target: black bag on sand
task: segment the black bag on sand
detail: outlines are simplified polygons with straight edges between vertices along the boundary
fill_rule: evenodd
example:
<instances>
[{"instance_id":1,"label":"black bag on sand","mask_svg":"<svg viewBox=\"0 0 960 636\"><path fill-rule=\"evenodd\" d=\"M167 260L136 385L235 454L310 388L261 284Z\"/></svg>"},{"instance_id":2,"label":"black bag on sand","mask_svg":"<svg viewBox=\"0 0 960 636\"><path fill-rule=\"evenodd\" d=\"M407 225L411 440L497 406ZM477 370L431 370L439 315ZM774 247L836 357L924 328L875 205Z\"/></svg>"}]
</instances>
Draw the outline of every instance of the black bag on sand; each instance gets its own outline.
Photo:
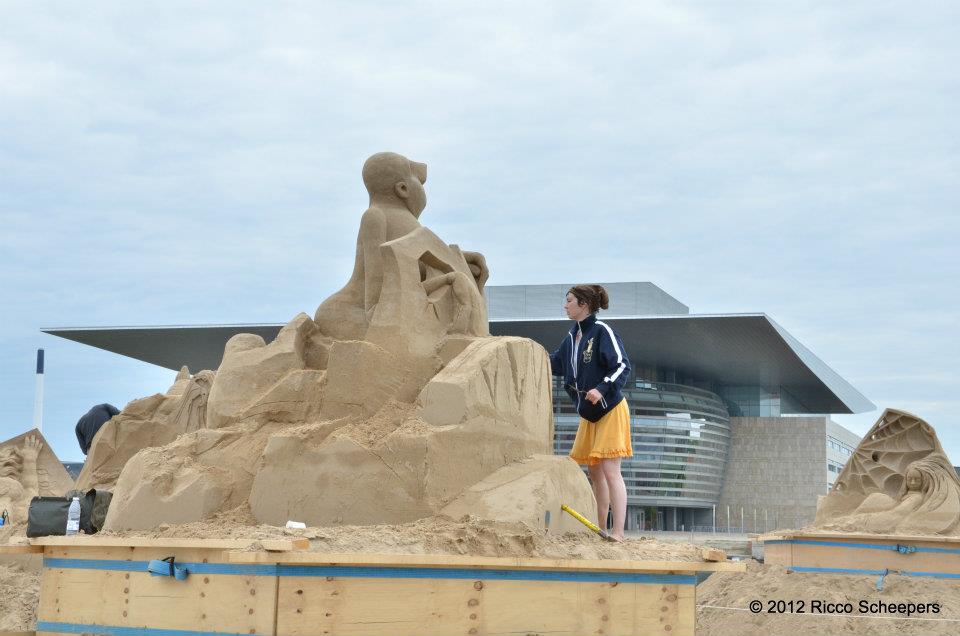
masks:
<instances>
[{"instance_id":1,"label":"black bag on sand","mask_svg":"<svg viewBox=\"0 0 960 636\"><path fill-rule=\"evenodd\" d=\"M93 534L99 531L103 526L112 496L110 492L92 489L84 493L80 491L69 491L65 497L36 497L32 499L28 514L27 537L65 536L69 507L74 497L79 499L81 508L79 528L86 534Z\"/></svg>"},{"instance_id":2,"label":"black bag on sand","mask_svg":"<svg viewBox=\"0 0 960 636\"><path fill-rule=\"evenodd\" d=\"M87 534L93 534L99 532L103 527L112 497L112 493L107 491L99 491L95 489L90 489L81 499L81 511L80 528Z\"/></svg>"},{"instance_id":3,"label":"black bag on sand","mask_svg":"<svg viewBox=\"0 0 960 636\"><path fill-rule=\"evenodd\" d=\"M31 501L28 512L27 537L58 536L65 535L69 507L72 500L65 497L34 497Z\"/></svg>"}]
</instances>

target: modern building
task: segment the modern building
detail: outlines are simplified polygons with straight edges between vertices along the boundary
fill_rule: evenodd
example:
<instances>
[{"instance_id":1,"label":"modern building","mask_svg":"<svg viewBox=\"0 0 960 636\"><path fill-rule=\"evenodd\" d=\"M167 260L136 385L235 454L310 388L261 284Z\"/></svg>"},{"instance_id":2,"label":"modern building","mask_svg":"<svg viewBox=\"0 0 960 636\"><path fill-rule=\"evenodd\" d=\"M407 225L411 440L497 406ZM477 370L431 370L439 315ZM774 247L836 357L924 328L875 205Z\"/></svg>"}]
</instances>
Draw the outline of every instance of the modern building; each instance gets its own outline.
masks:
<instances>
[{"instance_id":1,"label":"modern building","mask_svg":"<svg viewBox=\"0 0 960 636\"><path fill-rule=\"evenodd\" d=\"M825 495L860 438L832 421L829 415L873 411L873 404L768 316L762 313L707 315L689 314L689 308L650 282L605 283L612 303L602 317L620 334L634 369L625 393L630 406L634 457L622 463L628 494L628 529L686 530L712 528L751 531L800 526L812 520L818 496ZM45 332L172 369L186 365L195 370L218 367L225 342L235 333L254 332L271 342L282 324L82 329L49 329ZM568 285L488 286L487 296L491 334L529 337L551 351L559 344L571 324L560 309ZM572 445L579 419L558 381L554 383L555 453L566 454Z\"/></svg>"}]
</instances>

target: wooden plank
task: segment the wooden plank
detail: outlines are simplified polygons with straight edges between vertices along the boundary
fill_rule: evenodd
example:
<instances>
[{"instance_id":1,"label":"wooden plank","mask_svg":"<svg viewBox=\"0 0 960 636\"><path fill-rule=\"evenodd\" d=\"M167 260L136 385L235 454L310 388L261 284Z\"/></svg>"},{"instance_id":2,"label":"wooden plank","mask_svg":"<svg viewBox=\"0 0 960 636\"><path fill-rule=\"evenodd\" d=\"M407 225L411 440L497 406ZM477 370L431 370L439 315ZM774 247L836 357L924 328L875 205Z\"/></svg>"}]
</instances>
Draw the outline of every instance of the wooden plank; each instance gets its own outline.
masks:
<instances>
[{"instance_id":1,"label":"wooden plank","mask_svg":"<svg viewBox=\"0 0 960 636\"><path fill-rule=\"evenodd\" d=\"M677 572L722 571L741 572L746 570L746 564L741 562L665 561L642 561L571 559L566 560L554 559L507 557L484 557L453 555L426 555L304 552L293 552L282 554L267 554L260 552L229 552L226 556L227 562L255 564L277 563L295 565L336 565L402 567L444 567L521 570L536 569L567 571L634 572Z\"/></svg>"},{"instance_id":2,"label":"wooden plank","mask_svg":"<svg viewBox=\"0 0 960 636\"><path fill-rule=\"evenodd\" d=\"M131 628L149 628L265 634L273 634L277 577L231 574L192 574L183 582L167 577L155 577L144 571L129 572L110 570L45 567L42 574L38 620ZM217 549L118 546L105 547L47 546L45 556L51 558L145 561L171 556L182 562L217 563L224 551Z\"/></svg>"},{"instance_id":3,"label":"wooden plank","mask_svg":"<svg viewBox=\"0 0 960 636\"><path fill-rule=\"evenodd\" d=\"M14 555L36 553L42 553L44 549L40 546L25 544L23 545L0 545L0 555Z\"/></svg>"},{"instance_id":4,"label":"wooden plank","mask_svg":"<svg viewBox=\"0 0 960 636\"><path fill-rule=\"evenodd\" d=\"M242 550L258 544L263 550L279 552L308 549L310 539L302 538L278 539L202 539L95 536L79 535L74 537L56 536L33 538L30 543L35 546L112 547L129 547L190 548L233 550Z\"/></svg>"},{"instance_id":5,"label":"wooden plank","mask_svg":"<svg viewBox=\"0 0 960 636\"><path fill-rule=\"evenodd\" d=\"M584 634L633 635L667 634L680 636L694 634L695 612L695 585L533 581L494 581L442 579L377 579L334 577L281 577L278 588L277 636L303 636L326 633L341 636L383 636L403 633L430 636L505 634L542 634L580 636Z\"/></svg>"},{"instance_id":6,"label":"wooden plank","mask_svg":"<svg viewBox=\"0 0 960 636\"><path fill-rule=\"evenodd\" d=\"M790 532L786 533L775 533L765 534L758 537L758 541L800 538L812 540L823 539L836 539L849 540L864 543L891 541L899 543L928 542L955 544L960 543L960 537L952 536L922 535L908 535L874 534L864 533L858 534L838 532L811 532L805 533Z\"/></svg>"},{"instance_id":7,"label":"wooden plank","mask_svg":"<svg viewBox=\"0 0 960 636\"><path fill-rule=\"evenodd\" d=\"M792 554L792 544L772 543L763 542L764 563L770 565L781 565L788 566L793 565Z\"/></svg>"},{"instance_id":8,"label":"wooden plank","mask_svg":"<svg viewBox=\"0 0 960 636\"><path fill-rule=\"evenodd\" d=\"M792 566L870 570L881 570L885 569L918 572L951 573L960 574L960 555L939 553L921 552L902 554L894 550L882 550L863 548L807 545L801 544L791 544L793 554L792 559Z\"/></svg>"},{"instance_id":9,"label":"wooden plank","mask_svg":"<svg viewBox=\"0 0 960 636\"><path fill-rule=\"evenodd\" d=\"M879 535L852 535L826 536L822 534L795 534L787 536L777 535L776 539L787 543L776 543L773 536L767 536L764 545L765 563L799 567L833 568L867 570L899 570L915 572L960 573L960 554L921 551L904 554L892 548L899 545L919 547L956 549L956 545L926 537L922 540L908 539L903 537L883 538ZM800 543L804 541L818 541L851 545L834 546ZM856 544L891 546L889 550L870 548L858 548Z\"/></svg>"}]
</instances>

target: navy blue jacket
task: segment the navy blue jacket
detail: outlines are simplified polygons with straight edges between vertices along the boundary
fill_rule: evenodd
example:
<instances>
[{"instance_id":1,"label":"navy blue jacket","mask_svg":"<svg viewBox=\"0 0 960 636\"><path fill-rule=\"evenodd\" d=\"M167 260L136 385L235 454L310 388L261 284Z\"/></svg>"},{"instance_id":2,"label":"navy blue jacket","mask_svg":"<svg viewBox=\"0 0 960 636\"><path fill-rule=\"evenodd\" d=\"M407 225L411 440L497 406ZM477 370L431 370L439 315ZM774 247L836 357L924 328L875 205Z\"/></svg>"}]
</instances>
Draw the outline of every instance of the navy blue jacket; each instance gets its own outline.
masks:
<instances>
[{"instance_id":1,"label":"navy blue jacket","mask_svg":"<svg viewBox=\"0 0 960 636\"><path fill-rule=\"evenodd\" d=\"M596 422L623 400L622 390L629 376L631 369L622 341L611 327L592 314L583 320L575 324L557 350L550 354L553 375L562 376L565 389L576 405L578 414L589 421ZM585 394L595 387L603 397L596 405L585 399ZM583 333L580 342L575 348L576 338L578 329Z\"/></svg>"},{"instance_id":2,"label":"navy blue jacket","mask_svg":"<svg viewBox=\"0 0 960 636\"><path fill-rule=\"evenodd\" d=\"M88 412L81 417L76 426L75 430L77 438L83 453L87 454L94 438L96 434L103 425L113 417L121 413L117 408L110 404L101 404L91 408Z\"/></svg>"}]
</instances>

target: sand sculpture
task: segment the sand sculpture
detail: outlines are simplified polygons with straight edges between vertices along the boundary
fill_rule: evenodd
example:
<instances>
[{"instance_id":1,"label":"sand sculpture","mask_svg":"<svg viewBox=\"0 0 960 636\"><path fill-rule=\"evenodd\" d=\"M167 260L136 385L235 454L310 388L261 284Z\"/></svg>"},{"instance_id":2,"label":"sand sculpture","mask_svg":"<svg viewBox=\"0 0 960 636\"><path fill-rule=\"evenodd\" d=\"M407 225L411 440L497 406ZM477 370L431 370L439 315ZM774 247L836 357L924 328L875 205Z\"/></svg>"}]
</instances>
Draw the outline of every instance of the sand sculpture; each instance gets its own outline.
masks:
<instances>
[{"instance_id":1,"label":"sand sculpture","mask_svg":"<svg viewBox=\"0 0 960 636\"><path fill-rule=\"evenodd\" d=\"M933 428L920 418L902 411L887 409L867 434L845 466L830 493L822 499L818 506L815 527L862 532L937 535L960 535L960 480L941 446Z\"/></svg>"},{"instance_id":2,"label":"sand sculpture","mask_svg":"<svg viewBox=\"0 0 960 636\"><path fill-rule=\"evenodd\" d=\"M191 377L188 367L183 367L176 377L175 381L166 394L157 394L131 402L117 415L103 425L92 442L88 455L77 481L76 488L85 491L91 488L112 491L126 462L140 449L165 445L175 440L179 435L197 430L206 426L206 403L214 375L212 371L203 371Z\"/></svg>"},{"instance_id":3,"label":"sand sculpture","mask_svg":"<svg viewBox=\"0 0 960 636\"><path fill-rule=\"evenodd\" d=\"M61 463L38 430L35 429L3 442L0 446L0 512L7 510L11 523L21 524L26 523L29 502L35 496L62 496L73 487L73 481Z\"/></svg>"},{"instance_id":4,"label":"sand sculpture","mask_svg":"<svg viewBox=\"0 0 960 636\"><path fill-rule=\"evenodd\" d=\"M321 304L312 319L301 312L269 344L253 334L238 334L226 344L222 361L206 392L196 387L188 415L174 422L188 398L167 394L131 404L99 433L90 456L98 460L81 478L83 485L106 484L121 465L106 528L134 529L194 521L247 503L259 522L282 526L289 518L315 525L404 523L439 514L512 520L549 531L584 531L580 525L560 514L561 502L587 511L596 506L586 477L570 459L552 456L553 421L548 357L542 347L527 339L489 336L483 288L489 274L483 256L446 243L418 221L426 203L426 166L394 153L379 153L366 160L362 176L371 202L361 218L354 271L346 285ZM145 429L158 426L168 429L163 435ZM177 382L203 382L183 376Z\"/></svg>"}]
</instances>

